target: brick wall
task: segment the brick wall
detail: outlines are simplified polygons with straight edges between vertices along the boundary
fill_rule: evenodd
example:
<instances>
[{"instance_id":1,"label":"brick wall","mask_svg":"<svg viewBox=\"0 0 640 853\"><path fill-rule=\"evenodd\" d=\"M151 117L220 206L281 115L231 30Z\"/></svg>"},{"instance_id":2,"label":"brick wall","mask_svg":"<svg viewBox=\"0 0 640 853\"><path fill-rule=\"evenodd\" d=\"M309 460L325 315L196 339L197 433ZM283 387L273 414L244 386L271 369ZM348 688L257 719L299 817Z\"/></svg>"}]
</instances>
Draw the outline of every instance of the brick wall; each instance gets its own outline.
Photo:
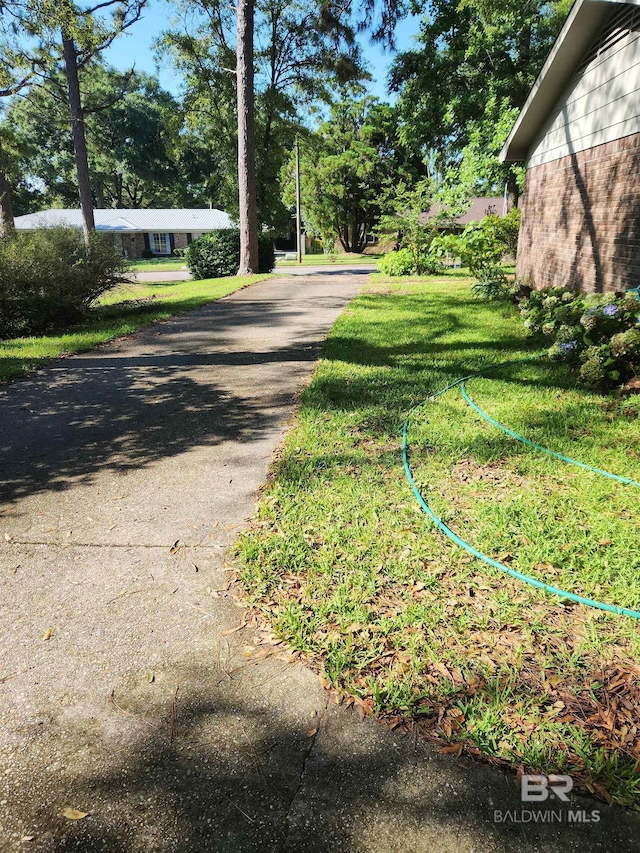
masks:
<instances>
[{"instance_id":1,"label":"brick wall","mask_svg":"<svg viewBox=\"0 0 640 853\"><path fill-rule=\"evenodd\" d=\"M186 249L188 245L187 238L187 233L175 233L174 236L175 244L175 248Z\"/></svg>"},{"instance_id":2,"label":"brick wall","mask_svg":"<svg viewBox=\"0 0 640 853\"><path fill-rule=\"evenodd\" d=\"M123 239L129 250L133 252L133 254L129 256L138 258L142 257L145 249L144 235L141 233L137 233L132 235L123 235Z\"/></svg>"},{"instance_id":3,"label":"brick wall","mask_svg":"<svg viewBox=\"0 0 640 853\"><path fill-rule=\"evenodd\" d=\"M640 285L640 133L552 161L528 170L523 198L521 203L522 219L517 264L517 276L533 280L535 286L561 285L592 292L623 290Z\"/></svg>"},{"instance_id":4,"label":"brick wall","mask_svg":"<svg viewBox=\"0 0 640 853\"><path fill-rule=\"evenodd\" d=\"M144 233L136 233L134 234L122 234L123 246L127 250L129 258L142 258L145 248ZM174 235L175 244L175 248L186 249L188 244L187 237L187 233L180 233L176 232Z\"/></svg>"}]
</instances>

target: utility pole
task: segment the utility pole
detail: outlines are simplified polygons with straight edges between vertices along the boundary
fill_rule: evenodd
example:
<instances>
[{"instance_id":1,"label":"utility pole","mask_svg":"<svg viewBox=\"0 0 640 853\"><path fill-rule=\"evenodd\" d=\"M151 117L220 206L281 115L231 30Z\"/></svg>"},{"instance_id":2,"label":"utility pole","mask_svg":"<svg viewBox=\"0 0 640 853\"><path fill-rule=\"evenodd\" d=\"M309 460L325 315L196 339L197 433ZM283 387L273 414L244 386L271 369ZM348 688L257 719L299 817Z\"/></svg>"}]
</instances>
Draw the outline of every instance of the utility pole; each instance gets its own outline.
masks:
<instances>
[{"instance_id":1,"label":"utility pole","mask_svg":"<svg viewBox=\"0 0 640 853\"><path fill-rule=\"evenodd\" d=\"M302 239L301 216L301 202L300 179L300 162L299 141L296 137L295 149L296 159L296 233L297 239L296 243L297 247L297 263L302 265Z\"/></svg>"}]
</instances>

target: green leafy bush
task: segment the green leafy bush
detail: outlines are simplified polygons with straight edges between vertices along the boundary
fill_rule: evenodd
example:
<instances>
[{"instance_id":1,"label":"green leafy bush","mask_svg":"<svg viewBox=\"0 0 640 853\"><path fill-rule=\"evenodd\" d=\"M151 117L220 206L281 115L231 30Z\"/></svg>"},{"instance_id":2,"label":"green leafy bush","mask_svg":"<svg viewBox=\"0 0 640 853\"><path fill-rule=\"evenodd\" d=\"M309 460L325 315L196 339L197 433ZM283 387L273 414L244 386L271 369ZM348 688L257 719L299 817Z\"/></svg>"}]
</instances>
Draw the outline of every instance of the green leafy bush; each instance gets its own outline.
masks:
<instances>
[{"instance_id":1,"label":"green leafy bush","mask_svg":"<svg viewBox=\"0 0 640 853\"><path fill-rule=\"evenodd\" d=\"M236 274L239 266L240 248L240 242L239 231L232 229L220 229L202 235L194 240L189 246L186 253L186 262L193 278L197 280L230 276Z\"/></svg>"},{"instance_id":2,"label":"green leafy bush","mask_svg":"<svg viewBox=\"0 0 640 853\"><path fill-rule=\"evenodd\" d=\"M258 269L259 273L267 273L272 272L275 266L275 251L273 239L271 235L262 232L258 237Z\"/></svg>"},{"instance_id":3,"label":"green leafy bush","mask_svg":"<svg viewBox=\"0 0 640 853\"><path fill-rule=\"evenodd\" d=\"M180 258L184 258L186 250L182 248L176 248L178 247L174 248L172 253L175 257Z\"/></svg>"},{"instance_id":4,"label":"green leafy bush","mask_svg":"<svg viewBox=\"0 0 640 853\"><path fill-rule=\"evenodd\" d=\"M521 219L521 213L519 209L514 207L508 212L506 216L488 215L481 222L483 228L493 234L498 241L502 244L504 249L503 254L510 254L515 258L517 252Z\"/></svg>"},{"instance_id":5,"label":"green leafy bush","mask_svg":"<svg viewBox=\"0 0 640 853\"><path fill-rule=\"evenodd\" d=\"M491 300L497 300L506 299L511 296L511 292L507 278L500 266L485 266L478 274L476 282L472 286L472 290L474 294L484 299Z\"/></svg>"},{"instance_id":6,"label":"green leafy bush","mask_svg":"<svg viewBox=\"0 0 640 853\"><path fill-rule=\"evenodd\" d=\"M87 248L80 230L73 228L59 226L52 228L43 228L28 232L14 232L0 241L0 337L4 338L44 333L49 330L68 326L81 320L97 297L125 280L127 263L115 246L111 236L94 233Z\"/></svg>"},{"instance_id":7,"label":"green leafy bush","mask_svg":"<svg viewBox=\"0 0 640 853\"><path fill-rule=\"evenodd\" d=\"M185 254L187 265L193 278L197 280L230 276L237 273L240 261L240 232L236 229L219 229L200 236L190 244ZM259 272L271 272L275 265L275 255L272 238L266 234L260 234L258 242L259 256Z\"/></svg>"},{"instance_id":8,"label":"green leafy bush","mask_svg":"<svg viewBox=\"0 0 640 853\"><path fill-rule=\"evenodd\" d=\"M415 274L415 263L413 255L409 249L405 248L387 253L383 257L378 260L377 265L379 271L388 276L402 276Z\"/></svg>"},{"instance_id":9,"label":"green leafy bush","mask_svg":"<svg viewBox=\"0 0 640 853\"><path fill-rule=\"evenodd\" d=\"M496 219L498 217L486 217L480 222L471 222L458 237L454 247L464 266L468 267L473 274L480 274L484 269L497 267L506 250L505 244L498 236L492 223L486 221Z\"/></svg>"},{"instance_id":10,"label":"green leafy bush","mask_svg":"<svg viewBox=\"0 0 640 853\"><path fill-rule=\"evenodd\" d=\"M380 272L390 276L422 275L437 274L442 271L443 265L439 258L427 252L422 252L416 256L413 250L408 247L387 253L376 263Z\"/></svg>"},{"instance_id":11,"label":"green leafy bush","mask_svg":"<svg viewBox=\"0 0 640 853\"><path fill-rule=\"evenodd\" d=\"M479 222L471 222L460 235L443 235L434 247L434 251L444 252L461 259L462 265L467 266L478 279L472 290L480 297L491 299L503 299L511 296L507 280L500 266L500 262L505 254L516 254L520 221L520 212L515 208L506 217L488 215Z\"/></svg>"},{"instance_id":12,"label":"green leafy bush","mask_svg":"<svg viewBox=\"0 0 640 853\"><path fill-rule=\"evenodd\" d=\"M520 301L520 308L528 334L542 336L550 341L549 357L555 360L569 361L579 367L581 379L592 388L605 391L620 384L640 372L640 299L632 292L619 297L614 294L599 294L583 295L564 288L550 288L531 292L530 296Z\"/></svg>"}]
</instances>

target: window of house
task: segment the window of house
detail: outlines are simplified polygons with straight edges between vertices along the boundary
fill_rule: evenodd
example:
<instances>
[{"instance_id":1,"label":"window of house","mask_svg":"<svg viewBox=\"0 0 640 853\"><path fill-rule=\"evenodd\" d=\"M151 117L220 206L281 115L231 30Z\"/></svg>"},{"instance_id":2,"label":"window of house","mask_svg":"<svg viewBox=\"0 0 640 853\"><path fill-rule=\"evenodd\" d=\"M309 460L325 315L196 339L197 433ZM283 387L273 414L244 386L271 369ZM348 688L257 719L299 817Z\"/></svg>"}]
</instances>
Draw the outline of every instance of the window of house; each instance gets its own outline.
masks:
<instances>
[{"instance_id":1,"label":"window of house","mask_svg":"<svg viewBox=\"0 0 640 853\"><path fill-rule=\"evenodd\" d=\"M150 243L151 251L155 254L170 254L170 235L167 233L153 233L151 236Z\"/></svg>"}]
</instances>

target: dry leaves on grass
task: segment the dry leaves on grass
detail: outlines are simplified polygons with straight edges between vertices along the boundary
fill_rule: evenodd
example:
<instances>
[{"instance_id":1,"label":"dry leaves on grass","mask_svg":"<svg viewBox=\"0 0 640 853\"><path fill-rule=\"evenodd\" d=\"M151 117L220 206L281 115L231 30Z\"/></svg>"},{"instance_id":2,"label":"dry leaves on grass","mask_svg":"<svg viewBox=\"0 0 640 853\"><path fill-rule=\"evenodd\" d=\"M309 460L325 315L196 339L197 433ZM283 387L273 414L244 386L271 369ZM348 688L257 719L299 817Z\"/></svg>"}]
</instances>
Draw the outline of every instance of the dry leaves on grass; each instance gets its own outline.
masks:
<instances>
[{"instance_id":1,"label":"dry leaves on grass","mask_svg":"<svg viewBox=\"0 0 640 853\"><path fill-rule=\"evenodd\" d=\"M359 666L341 671L337 684L320 674L321 683L344 708L351 708L363 719L378 712L371 688L377 684L382 693L391 678L397 685L412 679L416 713L386 708L378 715L391 729L395 728L429 740L459 758L462 753L503 768L514 764L510 756L527 755L530 738L543 726L566 756L577 788L605 800L610 796L599 780L595 781L585 761L564 742L562 733L568 725L580 730L606 757L621 756L640 763L640 670L618 646L607 661L587 641L592 612L581 606L539 599L514 582L486 575L471 578L459 565L436 563L423 566L423 571L437 579L437 596L423 580L400 581L385 577L384 568L376 575L379 585L365 607L370 621L347 622L327 621L312 634L315 650L295 654L318 670L330 649L343 641L360 654ZM494 702L496 689L502 694L500 720L510 735L499 747L499 755L483 755L474 742L473 718L466 720L460 706L471 699L479 708ZM445 615L478 613L483 626L470 624L463 636L441 621L435 626L420 622L388 625L421 601L428 607L442 605ZM286 572L272 598L261 604L261 615L276 622L284 607L307 600L304 578ZM493 615L496 590L526 605L529 620L545 625L544 632L532 632L527 624L505 624ZM261 632L260 643L276 646L282 653L288 646L272 629ZM569 671L562 664L568 655L581 661ZM552 573L556 568L546 563L536 568Z\"/></svg>"}]
</instances>

